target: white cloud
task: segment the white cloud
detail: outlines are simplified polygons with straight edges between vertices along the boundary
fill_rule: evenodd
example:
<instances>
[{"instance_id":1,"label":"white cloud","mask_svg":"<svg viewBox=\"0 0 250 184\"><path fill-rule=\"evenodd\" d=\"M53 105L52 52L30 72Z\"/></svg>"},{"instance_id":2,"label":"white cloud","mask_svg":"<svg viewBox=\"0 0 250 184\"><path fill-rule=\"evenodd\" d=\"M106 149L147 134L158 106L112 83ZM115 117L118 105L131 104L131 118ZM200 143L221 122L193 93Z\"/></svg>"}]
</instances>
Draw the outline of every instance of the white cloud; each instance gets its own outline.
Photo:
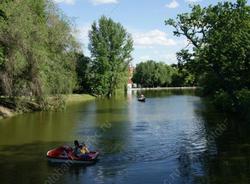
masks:
<instances>
[{"instance_id":1,"label":"white cloud","mask_svg":"<svg viewBox=\"0 0 250 184\"><path fill-rule=\"evenodd\" d=\"M187 2L191 4L197 3L203 0L184 0Z\"/></svg>"},{"instance_id":2,"label":"white cloud","mask_svg":"<svg viewBox=\"0 0 250 184\"><path fill-rule=\"evenodd\" d=\"M89 55L88 46L89 43L88 34L91 28L91 24L89 23L87 23L81 26L77 27L74 33L74 35L77 39L81 45L82 49L83 49L84 53L85 54Z\"/></svg>"},{"instance_id":3,"label":"white cloud","mask_svg":"<svg viewBox=\"0 0 250 184\"><path fill-rule=\"evenodd\" d=\"M91 1L94 5L107 4L114 4L118 3L118 0L91 0Z\"/></svg>"},{"instance_id":4,"label":"white cloud","mask_svg":"<svg viewBox=\"0 0 250 184\"><path fill-rule=\"evenodd\" d=\"M170 53L168 54L164 54L159 56L160 59L158 59L164 61L168 64L178 63L177 62L176 54L174 53Z\"/></svg>"},{"instance_id":5,"label":"white cloud","mask_svg":"<svg viewBox=\"0 0 250 184\"><path fill-rule=\"evenodd\" d=\"M145 56L140 56L139 59L139 61L146 61L152 59L149 55L143 55Z\"/></svg>"},{"instance_id":6,"label":"white cloud","mask_svg":"<svg viewBox=\"0 0 250 184\"><path fill-rule=\"evenodd\" d=\"M52 0L56 3L63 3L73 5L75 2L75 0Z\"/></svg>"},{"instance_id":7,"label":"white cloud","mask_svg":"<svg viewBox=\"0 0 250 184\"><path fill-rule=\"evenodd\" d=\"M88 42L88 34L91 28L91 25L90 24L86 24L86 25L79 27L78 26L76 36L79 40L79 41L84 43Z\"/></svg>"},{"instance_id":8,"label":"white cloud","mask_svg":"<svg viewBox=\"0 0 250 184\"><path fill-rule=\"evenodd\" d=\"M179 4L176 0L172 0L169 4L166 4L166 7L169 8L173 9L178 7L179 5Z\"/></svg>"},{"instance_id":9,"label":"white cloud","mask_svg":"<svg viewBox=\"0 0 250 184\"><path fill-rule=\"evenodd\" d=\"M176 63L175 48L177 47L177 50L181 50L178 48L181 44L181 46L186 45L183 43L187 43L182 39L181 40L175 39L175 40L168 38L167 33L164 32L157 29L149 31L139 31L136 29L129 29L132 34L134 40L135 50L133 53L133 57L134 59L133 63L135 64L140 62L152 59L157 61L161 61L165 62L169 64ZM88 34L91 28L91 23L87 23L78 27L75 33L76 38L78 39L82 46L83 51L85 55L90 56L90 53L88 49L88 45L89 41ZM171 46L169 47L167 49L167 46Z\"/></svg>"},{"instance_id":10,"label":"white cloud","mask_svg":"<svg viewBox=\"0 0 250 184\"><path fill-rule=\"evenodd\" d=\"M177 60L175 52L172 52L166 53L166 51L158 51L158 54L157 55L152 53L153 54L149 54L143 55L145 54L139 55L138 54L135 58L133 63L136 64L140 63L141 62L149 60L153 60L163 62L167 64L170 64L177 63Z\"/></svg>"},{"instance_id":11,"label":"white cloud","mask_svg":"<svg viewBox=\"0 0 250 184\"><path fill-rule=\"evenodd\" d=\"M176 43L173 39L167 38L167 34L164 32L157 29L146 32L136 32L132 34L135 46L150 48L151 48L154 46L171 46L176 45Z\"/></svg>"}]
</instances>

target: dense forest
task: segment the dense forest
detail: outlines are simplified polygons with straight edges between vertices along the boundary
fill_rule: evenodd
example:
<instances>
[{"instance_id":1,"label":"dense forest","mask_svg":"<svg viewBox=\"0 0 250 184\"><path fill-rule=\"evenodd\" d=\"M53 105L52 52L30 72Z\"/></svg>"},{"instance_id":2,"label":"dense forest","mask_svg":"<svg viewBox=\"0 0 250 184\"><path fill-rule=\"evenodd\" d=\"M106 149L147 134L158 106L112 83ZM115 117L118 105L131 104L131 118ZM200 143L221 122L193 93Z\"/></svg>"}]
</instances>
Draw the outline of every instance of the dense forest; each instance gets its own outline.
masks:
<instances>
[{"instance_id":1,"label":"dense forest","mask_svg":"<svg viewBox=\"0 0 250 184\"><path fill-rule=\"evenodd\" d=\"M179 62L176 64L169 65L164 63L165 62L159 62L151 60L148 61L139 63L136 67L135 70L132 80L133 82L142 87L182 87L189 86L187 87L196 86L197 84L194 75L187 70L187 65L184 65Z\"/></svg>"},{"instance_id":2,"label":"dense forest","mask_svg":"<svg viewBox=\"0 0 250 184\"><path fill-rule=\"evenodd\" d=\"M0 104L17 110L20 109L31 108L35 110L58 108L64 104L63 94L70 94L74 92L82 93L86 92L96 96L109 96L114 94L117 88L125 85L127 81L127 70L128 64L131 60L131 52L133 49L133 42L130 35L126 31L121 24L117 23L110 19L103 16L98 21L93 23L92 28L89 34L90 42L89 46L91 53L91 58L84 55L80 45L74 36L76 31L71 20L66 16L54 5L53 1L45 0L3 0L0 4L0 95L1 97Z\"/></svg>"}]
</instances>

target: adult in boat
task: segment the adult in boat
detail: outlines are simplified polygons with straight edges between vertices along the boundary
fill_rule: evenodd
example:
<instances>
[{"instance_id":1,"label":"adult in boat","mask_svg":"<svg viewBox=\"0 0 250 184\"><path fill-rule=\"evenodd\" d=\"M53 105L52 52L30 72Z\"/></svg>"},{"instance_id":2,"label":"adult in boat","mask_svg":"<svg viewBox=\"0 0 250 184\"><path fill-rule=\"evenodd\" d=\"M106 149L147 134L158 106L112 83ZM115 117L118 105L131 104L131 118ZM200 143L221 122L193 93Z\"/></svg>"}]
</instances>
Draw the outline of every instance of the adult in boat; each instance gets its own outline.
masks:
<instances>
[{"instance_id":1,"label":"adult in boat","mask_svg":"<svg viewBox=\"0 0 250 184\"><path fill-rule=\"evenodd\" d=\"M80 157L81 153L81 147L77 139L76 141L75 139L74 144L75 148L74 146L74 152L75 156Z\"/></svg>"},{"instance_id":2,"label":"adult in boat","mask_svg":"<svg viewBox=\"0 0 250 184\"><path fill-rule=\"evenodd\" d=\"M144 95L142 93L138 99L138 101L145 102L146 99Z\"/></svg>"}]
</instances>

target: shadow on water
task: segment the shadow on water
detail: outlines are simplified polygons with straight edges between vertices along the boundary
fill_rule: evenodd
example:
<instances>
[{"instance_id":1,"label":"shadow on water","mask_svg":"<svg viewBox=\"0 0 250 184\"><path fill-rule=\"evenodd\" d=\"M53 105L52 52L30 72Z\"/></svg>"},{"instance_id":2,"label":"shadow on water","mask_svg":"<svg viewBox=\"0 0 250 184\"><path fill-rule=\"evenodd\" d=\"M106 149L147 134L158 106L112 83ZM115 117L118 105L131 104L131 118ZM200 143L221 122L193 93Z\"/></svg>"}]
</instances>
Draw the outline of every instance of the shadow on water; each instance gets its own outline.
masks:
<instances>
[{"instance_id":1,"label":"shadow on water","mask_svg":"<svg viewBox=\"0 0 250 184\"><path fill-rule=\"evenodd\" d=\"M250 183L250 138L249 134L250 130L250 124L248 120L243 120L242 118L232 114L226 114L218 112L215 108L205 101L203 103L204 108L199 109L196 111L197 115L202 117L204 121L204 126L205 126L208 151L202 155L203 159L197 160L202 163L206 172L202 177L195 177L195 182L202 183Z\"/></svg>"},{"instance_id":2,"label":"shadow on water","mask_svg":"<svg viewBox=\"0 0 250 184\"><path fill-rule=\"evenodd\" d=\"M177 161L178 168L172 169L171 173L167 176L168 183L250 183L250 138L249 133L250 129L250 125L248 121L242 120L238 117L234 115L220 113L207 103L203 101L192 101L196 118L201 122L204 127L199 128L192 133L188 133L188 129L184 132L190 136L186 139L184 134L182 135L182 139L179 144L179 150L176 151L178 156ZM198 120L193 119L193 122Z\"/></svg>"}]
</instances>

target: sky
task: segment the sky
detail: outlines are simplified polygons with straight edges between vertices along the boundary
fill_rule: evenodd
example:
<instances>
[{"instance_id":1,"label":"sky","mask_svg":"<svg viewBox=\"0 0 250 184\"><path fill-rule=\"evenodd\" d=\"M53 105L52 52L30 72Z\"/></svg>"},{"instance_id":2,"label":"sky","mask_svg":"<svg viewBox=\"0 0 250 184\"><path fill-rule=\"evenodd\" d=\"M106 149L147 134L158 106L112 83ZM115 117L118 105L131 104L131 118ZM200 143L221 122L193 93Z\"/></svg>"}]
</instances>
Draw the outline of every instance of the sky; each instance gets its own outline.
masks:
<instances>
[{"instance_id":1,"label":"sky","mask_svg":"<svg viewBox=\"0 0 250 184\"><path fill-rule=\"evenodd\" d=\"M134 50L132 54L133 58L132 64L135 65L143 61L150 60L150 59L163 62L167 64L172 64L177 62L176 56L176 52L187 46L187 40L183 37L178 38L173 35L173 28L165 25L164 21L170 18L176 18L177 14L188 12L190 12L190 4L194 3L198 3L205 7L209 4L216 4L221 0L53 0L66 15L72 19L77 30L76 36L82 45L83 51L85 55L90 56L88 49L88 34L91 24L99 19L103 15L111 18L115 21L121 23L128 32L132 35L134 42Z\"/></svg>"}]
</instances>

